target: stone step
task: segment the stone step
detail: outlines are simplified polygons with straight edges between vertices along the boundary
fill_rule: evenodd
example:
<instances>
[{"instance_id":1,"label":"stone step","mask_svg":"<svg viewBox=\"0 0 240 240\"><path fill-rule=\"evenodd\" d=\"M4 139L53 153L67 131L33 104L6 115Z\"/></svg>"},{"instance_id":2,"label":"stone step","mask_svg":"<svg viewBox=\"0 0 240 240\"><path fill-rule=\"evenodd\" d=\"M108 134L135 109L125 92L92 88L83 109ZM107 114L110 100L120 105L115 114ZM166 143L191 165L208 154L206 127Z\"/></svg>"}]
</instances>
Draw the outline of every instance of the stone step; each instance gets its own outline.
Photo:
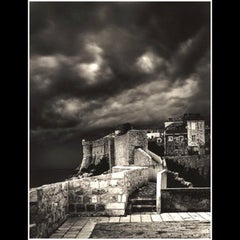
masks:
<instances>
[{"instance_id":1,"label":"stone step","mask_svg":"<svg viewBox=\"0 0 240 240\"><path fill-rule=\"evenodd\" d=\"M135 199L131 199L129 200L132 205L136 205L134 204L138 205L140 204L141 205L156 205L156 199L154 198L133 198Z\"/></svg>"},{"instance_id":2,"label":"stone step","mask_svg":"<svg viewBox=\"0 0 240 240\"><path fill-rule=\"evenodd\" d=\"M132 208L152 208L157 206L154 204L147 205L143 204L134 205L136 204L132 205Z\"/></svg>"},{"instance_id":3,"label":"stone step","mask_svg":"<svg viewBox=\"0 0 240 240\"><path fill-rule=\"evenodd\" d=\"M138 197L134 198L129 199L131 200L157 200L155 198L151 197Z\"/></svg>"},{"instance_id":4,"label":"stone step","mask_svg":"<svg viewBox=\"0 0 240 240\"><path fill-rule=\"evenodd\" d=\"M139 206L137 207L133 206L131 210L131 213L136 213L140 212L138 213L143 212L155 212L156 210L156 206Z\"/></svg>"},{"instance_id":5,"label":"stone step","mask_svg":"<svg viewBox=\"0 0 240 240\"><path fill-rule=\"evenodd\" d=\"M137 197L139 198L134 198L129 200L129 202L128 206L126 210L127 213L132 214L130 213L147 212L155 212L156 210L156 199L151 197Z\"/></svg>"}]
</instances>

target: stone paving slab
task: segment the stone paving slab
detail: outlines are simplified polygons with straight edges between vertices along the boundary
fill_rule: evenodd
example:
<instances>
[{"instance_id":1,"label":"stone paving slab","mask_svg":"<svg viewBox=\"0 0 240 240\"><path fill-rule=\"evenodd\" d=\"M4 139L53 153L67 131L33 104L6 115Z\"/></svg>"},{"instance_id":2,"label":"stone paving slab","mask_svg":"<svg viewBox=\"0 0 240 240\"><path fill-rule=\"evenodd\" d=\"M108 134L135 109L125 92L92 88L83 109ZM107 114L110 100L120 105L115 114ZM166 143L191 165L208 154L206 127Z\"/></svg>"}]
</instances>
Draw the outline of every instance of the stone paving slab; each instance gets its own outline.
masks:
<instances>
[{"instance_id":1,"label":"stone paving slab","mask_svg":"<svg viewBox=\"0 0 240 240\"><path fill-rule=\"evenodd\" d=\"M90 222L84 226L82 230L77 236L77 238L86 239L84 238L89 238L94 228L95 228L96 222L92 221L88 221Z\"/></svg>"},{"instance_id":2,"label":"stone paving slab","mask_svg":"<svg viewBox=\"0 0 240 240\"><path fill-rule=\"evenodd\" d=\"M207 221L211 221L211 216L210 216L204 212L198 212L198 216L199 215L207 220Z\"/></svg>"},{"instance_id":3,"label":"stone paving slab","mask_svg":"<svg viewBox=\"0 0 240 240\"><path fill-rule=\"evenodd\" d=\"M128 216L123 216L120 218L120 222L130 222L130 215L126 215Z\"/></svg>"},{"instance_id":4,"label":"stone paving slab","mask_svg":"<svg viewBox=\"0 0 240 240\"><path fill-rule=\"evenodd\" d=\"M182 217L177 213L168 213L171 218L175 221L184 221Z\"/></svg>"},{"instance_id":5,"label":"stone paving slab","mask_svg":"<svg viewBox=\"0 0 240 240\"><path fill-rule=\"evenodd\" d=\"M137 215L131 215L130 218L130 222L141 222L141 215L139 214L135 214Z\"/></svg>"},{"instance_id":6,"label":"stone paving slab","mask_svg":"<svg viewBox=\"0 0 240 240\"><path fill-rule=\"evenodd\" d=\"M188 221L193 219L188 213L184 212L180 212L177 214L179 214L181 218L185 221Z\"/></svg>"},{"instance_id":7,"label":"stone paving slab","mask_svg":"<svg viewBox=\"0 0 240 240\"><path fill-rule=\"evenodd\" d=\"M163 213L162 212L161 217L163 220L164 221L168 222L169 221L173 221L173 218L167 213Z\"/></svg>"},{"instance_id":8,"label":"stone paving slab","mask_svg":"<svg viewBox=\"0 0 240 240\"><path fill-rule=\"evenodd\" d=\"M195 212L189 212L188 214L193 218L195 219L193 220L202 221L206 221L206 219L202 217L202 216Z\"/></svg>"},{"instance_id":9,"label":"stone paving slab","mask_svg":"<svg viewBox=\"0 0 240 240\"><path fill-rule=\"evenodd\" d=\"M105 223L97 224L94 229L90 237L91 238L105 238L103 239L112 238L210 238L210 232L207 227L210 223L195 221L171 222L165 222L151 223L147 222L141 223L115 223L111 224L109 223Z\"/></svg>"},{"instance_id":10,"label":"stone paving slab","mask_svg":"<svg viewBox=\"0 0 240 240\"><path fill-rule=\"evenodd\" d=\"M97 225L103 223L109 224L110 228L108 231L111 232L111 226L118 223L127 224L123 226L131 226L132 229L133 224L138 224L135 226L141 226L141 224L149 224L148 229L152 230L156 224L160 224L165 230L156 238L174 238L179 237L179 234L182 233L182 238L187 237L198 238L207 235L209 235L210 229L211 213L207 212L185 212L163 213L159 214L155 212L153 213L147 213L135 214L118 217L78 217L70 218L51 235L50 238L80 238L84 239L89 238ZM143 229L134 236L129 238L138 238L144 235L147 238L151 238L151 233L142 233ZM192 236L190 233L186 236L185 231L192 231ZM175 228L173 228L173 224L176 224L177 228L177 233ZM125 234L120 231L120 235ZM195 230L199 230L196 232Z\"/></svg>"},{"instance_id":11,"label":"stone paving slab","mask_svg":"<svg viewBox=\"0 0 240 240\"><path fill-rule=\"evenodd\" d=\"M110 217L109 222L114 222L112 223L116 222L119 222L120 221L120 217Z\"/></svg>"},{"instance_id":12,"label":"stone paving slab","mask_svg":"<svg viewBox=\"0 0 240 240\"><path fill-rule=\"evenodd\" d=\"M152 222L151 217L150 215L141 215L141 222Z\"/></svg>"},{"instance_id":13,"label":"stone paving slab","mask_svg":"<svg viewBox=\"0 0 240 240\"><path fill-rule=\"evenodd\" d=\"M155 222L162 222L163 221L160 215L153 215L155 214L151 215L152 221Z\"/></svg>"}]
</instances>

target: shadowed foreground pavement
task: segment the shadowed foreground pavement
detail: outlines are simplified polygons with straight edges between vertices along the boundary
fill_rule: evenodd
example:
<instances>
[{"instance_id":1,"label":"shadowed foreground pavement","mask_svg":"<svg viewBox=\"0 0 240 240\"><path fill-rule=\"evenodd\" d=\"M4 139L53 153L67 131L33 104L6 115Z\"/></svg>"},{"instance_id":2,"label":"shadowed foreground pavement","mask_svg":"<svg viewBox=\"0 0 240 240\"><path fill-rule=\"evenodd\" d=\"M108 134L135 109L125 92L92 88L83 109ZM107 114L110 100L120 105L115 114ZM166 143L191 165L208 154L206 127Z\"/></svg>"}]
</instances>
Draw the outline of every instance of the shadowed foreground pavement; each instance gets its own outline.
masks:
<instances>
[{"instance_id":1,"label":"shadowed foreground pavement","mask_svg":"<svg viewBox=\"0 0 240 240\"><path fill-rule=\"evenodd\" d=\"M160 214L154 213L148 213L134 214L121 217L71 217L54 233L49 238L128 238L206 238L210 238L210 229L211 213L207 212L183 212L181 213L164 213Z\"/></svg>"}]
</instances>

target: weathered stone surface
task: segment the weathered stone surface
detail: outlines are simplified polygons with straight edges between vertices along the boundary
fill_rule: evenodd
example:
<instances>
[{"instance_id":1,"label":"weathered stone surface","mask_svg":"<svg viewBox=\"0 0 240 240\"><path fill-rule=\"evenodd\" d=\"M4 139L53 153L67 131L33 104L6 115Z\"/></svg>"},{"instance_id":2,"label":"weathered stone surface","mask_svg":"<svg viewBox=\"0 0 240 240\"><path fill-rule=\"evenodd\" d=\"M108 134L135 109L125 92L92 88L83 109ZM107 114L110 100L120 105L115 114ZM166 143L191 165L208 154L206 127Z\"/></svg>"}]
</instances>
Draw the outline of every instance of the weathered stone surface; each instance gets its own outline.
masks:
<instances>
[{"instance_id":1,"label":"weathered stone surface","mask_svg":"<svg viewBox=\"0 0 240 240\"><path fill-rule=\"evenodd\" d=\"M97 203L98 201L98 197L96 196L92 196L91 201L93 203Z\"/></svg>"},{"instance_id":2,"label":"weathered stone surface","mask_svg":"<svg viewBox=\"0 0 240 240\"><path fill-rule=\"evenodd\" d=\"M109 183L108 181L100 181L99 186L100 188L104 188L103 189L108 187Z\"/></svg>"},{"instance_id":3,"label":"weathered stone surface","mask_svg":"<svg viewBox=\"0 0 240 240\"><path fill-rule=\"evenodd\" d=\"M37 202L38 200L38 198L37 189L32 189L30 192L30 202Z\"/></svg>"},{"instance_id":4,"label":"weathered stone surface","mask_svg":"<svg viewBox=\"0 0 240 240\"><path fill-rule=\"evenodd\" d=\"M89 211L95 211L95 205L93 204L87 204L86 206L86 210Z\"/></svg>"},{"instance_id":5,"label":"weathered stone surface","mask_svg":"<svg viewBox=\"0 0 240 240\"><path fill-rule=\"evenodd\" d=\"M118 209L116 210L120 209L118 210L125 209L125 203L119 203L115 202L117 203L107 203L106 205L106 209L111 209L115 210Z\"/></svg>"},{"instance_id":6,"label":"weathered stone surface","mask_svg":"<svg viewBox=\"0 0 240 240\"><path fill-rule=\"evenodd\" d=\"M112 181L111 179L109 185L113 187L117 186L118 184L118 180L114 179Z\"/></svg>"},{"instance_id":7,"label":"weathered stone surface","mask_svg":"<svg viewBox=\"0 0 240 240\"><path fill-rule=\"evenodd\" d=\"M104 211L105 209L105 205L103 204L96 204L96 211Z\"/></svg>"},{"instance_id":8,"label":"weathered stone surface","mask_svg":"<svg viewBox=\"0 0 240 240\"><path fill-rule=\"evenodd\" d=\"M82 195L86 192L82 189L77 189L73 192L77 195Z\"/></svg>"},{"instance_id":9,"label":"weathered stone surface","mask_svg":"<svg viewBox=\"0 0 240 240\"><path fill-rule=\"evenodd\" d=\"M97 181L92 181L94 182L90 182L90 188L99 188L99 182Z\"/></svg>"},{"instance_id":10,"label":"weathered stone surface","mask_svg":"<svg viewBox=\"0 0 240 240\"><path fill-rule=\"evenodd\" d=\"M85 205L83 204L77 204L76 207L76 211L79 212L85 211Z\"/></svg>"},{"instance_id":11,"label":"weathered stone surface","mask_svg":"<svg viewBox=\"0 0 240 240\"><path fill-rule=\"evenodd\" d=\"M118 173L113 173L112 176L113 179L123 179L124 177L124 172L116 172Z\"/></svg>"},{"instance_id":12,"label":"weathered stone surface","mask_svg":"<svg viewBox=\"0 0 240 240\"><path fill-rule=\"evenodd\" d=\"M148 178L146 173L147 169L143 167L130 167L122 172L111 174L109 174L69 181L61 183L46 185L37 189L37 191L32 199L37 199L37 202L32 203L30 210L31 219L31 223L36 223L36 227L37 237L41 238L43 237L47 237L65 220L68 213L84 216L102 216L100 215L119 216L124 215L128 195L137 188L143 185Z\"/></svg>"},{"instance_id":13,"label":"weathered stone surface","mask_svg":"<svg viewBox=\"0 0 240 240\"><path fill-rule=\"evenodd\" d=\"M93 189L92 192L92 194L100 195L106 193L107 191L107 189Z\"/></svg>"},{"instance_id":14,"label":"weathered stone surface","mask_svg":"<svg viewBox=\"0 0 240 240\"><path fill-rule=\"evenodd\" d=\"M172 189L168 188L170 189L162 189L161 192L161 201L162 211L166 212L193 211L210 211L210 189L208 188L178 188Z\"/></svg>"},{"instance_id":15,"label":"weathered stone surface","mask_svg":"<svg viewBox=\"0 0 240 240\"><path fill-rule=\"evenodd\" d=\"M39 238L46 237L54 231L66 218L66 209L68 206L68 189L66 184L60 183L54 183L56 184L45 185L37 189L37 192L33 195L35 195L35 201L37 195L37 199L36 206L32 205L30 209L30 216L32 223L36 223L36 237Z\"/></svg>"},{"instance_id":16,"label":"weathered stone surface","mask_svg":"<svg viewBox=\"0 0 240 240\"><path fill-rule=\"evenodd\" d=\"M152 159L150 155L142 149L140 148L136 149L134 149L134 164L138 166L149 166L154 164Z\"/></svg>"},{"instance_id":17,"label":"weathered stone surface","mask_svg":"<svg viewBox=\"0 0 240 240\"><path fill-rule=\"evenodd\" d=\"M116 187L112 188L114 187L109 187L108 191L110 195L111 194L123 194L124 192L124 188L122 187Z\"/></svg>"},{"instance_id":18,"label":"weathered stone surface","mask_svg":"<svg viewBox=\"0 0 240 240\"><path fill-rule=\"evenodd\" d=\"M125 215L125 210L106 210L106 214L109 216L121 216Z\"/></svg>"},{"instance_id":19,"label":"weathered stone surface","mask_svg":"<svg viewBox=\"0 0 240 240\"><path fill-rule=\"evenodd\" d=\"M130 164L134 164L134 150L136 147L140 147L146 150L148 145L147 137L145 132L141 130L131 130L126 133L126 134L118 136L116 136L114 140L115 146L115 165L126 166Z\"/></svg>"},{"instance_id":20,"label":"weathered stone surface","mask_svg":"<svg viewBox=\"0 0 240 240\"><path fill-rule=\"evenodd\" d=\"M123 194L121 200L123 202L127 202L127 194Z\"/></svg>"},{"instance_id":21,"label":"weathered stone surface","mask_svg":"<svg viewBox=\"0 0 240 240\"><path fill-rule=\"evenodd\" d=\"M91 197L87 195L86 194L83 198L83 202L84 204L91 203Z\"/></svg>"},{"instance_id":22,"label":"weathered stone surface","mask_svg":"<svg viewBox=\"0 0 240 240\"><path fill-rule=\"evenodd\" d=\"M144 223L138 224L140 223L98 223L95 227L90 237L91 238L119 238L123 239L136 238L153 238L157 239L164 238L173 239L171 238L178 239L185 239L202 238L206 239L210 238L210 223L199 222L195 221L183 221L181 222L170 222Z\"/></svg>"}]
</instances>

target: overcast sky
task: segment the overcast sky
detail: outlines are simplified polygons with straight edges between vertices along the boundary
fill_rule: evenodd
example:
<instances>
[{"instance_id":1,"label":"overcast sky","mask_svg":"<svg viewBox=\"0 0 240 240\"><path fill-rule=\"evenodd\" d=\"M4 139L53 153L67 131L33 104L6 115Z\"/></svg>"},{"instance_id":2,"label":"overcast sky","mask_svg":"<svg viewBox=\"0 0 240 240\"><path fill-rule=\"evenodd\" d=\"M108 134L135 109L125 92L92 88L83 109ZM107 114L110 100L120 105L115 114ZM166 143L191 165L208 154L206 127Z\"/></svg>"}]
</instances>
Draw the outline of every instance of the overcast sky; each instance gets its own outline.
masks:
<instances>
[{"instance_id":1,"label":"overcast sky","mask_svg":"<svg viewBox=\"0 0 240 240\"><path fill-rule=\"evenodd\" d=\"M129 3L124 2L116 3L44 3L30 2L30 98L31 134L31 161L32 167L41 168L53 168L74 167L81 159L81 138L89 139L102 136L112 131L114 127L122 123L129 122L138 128L158 127L161 122L172 116L177 116L187 112L197 112L209 117L210 107L210 3Z\"/></svg>"}]
</instances>

